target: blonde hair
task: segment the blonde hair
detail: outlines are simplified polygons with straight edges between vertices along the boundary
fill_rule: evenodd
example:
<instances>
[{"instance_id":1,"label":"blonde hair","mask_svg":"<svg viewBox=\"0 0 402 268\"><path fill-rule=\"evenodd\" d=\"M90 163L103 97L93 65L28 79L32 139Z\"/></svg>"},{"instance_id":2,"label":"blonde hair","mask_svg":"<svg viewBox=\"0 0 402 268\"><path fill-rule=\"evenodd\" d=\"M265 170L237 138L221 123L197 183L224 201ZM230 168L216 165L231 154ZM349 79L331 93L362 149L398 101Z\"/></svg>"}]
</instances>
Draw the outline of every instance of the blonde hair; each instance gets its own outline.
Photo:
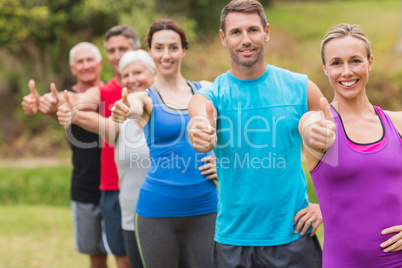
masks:
<instances>
[{"instance_id":1,"label":"blonde hair","mask_svg":"<svg viewBox=\"0 0 402 268\"><path fill-rule=\"evenodd\" d=\"M323 64L325 64L324 53L324 48L327 43L332 40L337 38L341 38L347 36L351 36L359 39L363 41L365 45L367 52L367 58L369 59L372 55L370 42L369 41L367 37L358 25L343 23L337 25L330 28L325 35L321 43L321 60Z\"/></svg>"}]
</instances>

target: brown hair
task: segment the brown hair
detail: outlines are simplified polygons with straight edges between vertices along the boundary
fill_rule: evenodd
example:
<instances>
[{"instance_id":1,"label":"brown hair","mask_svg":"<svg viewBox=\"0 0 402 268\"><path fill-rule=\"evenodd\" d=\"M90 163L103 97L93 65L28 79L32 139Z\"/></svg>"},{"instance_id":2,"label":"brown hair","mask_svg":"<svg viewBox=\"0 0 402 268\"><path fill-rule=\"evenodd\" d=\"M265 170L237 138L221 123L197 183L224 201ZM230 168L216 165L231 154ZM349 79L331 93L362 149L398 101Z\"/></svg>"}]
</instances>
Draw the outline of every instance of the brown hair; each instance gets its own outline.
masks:
<instances>
[{"instance_id":1,"label":"brown hair","mask_svg":"<svg viewBox=\"0 0 402 268\"><path fill-rule=\"evenodd\" d=\"M172 20L168 19L162 19L152 24L145 39L146 42L148 46L148 48L151 48L153 35L156 32L164 30L171 30L179 34L179 35L181 39L181 44L183 49L186 50L188 49L189 45L184 29L176 22Z\"/></svg>"},{"instance_id":2,"label":"brown hair","mask_svg":"<svg viewBox=\"0 0 402 268\"><path fill-rule=\"evenodd\" d=\"M367 52L367 58L370 59L371 55L372 55L370 43L367 37L358 25L343 23L337 25L330 28L325 35L321 43L321 58L322 64L325 64L324 53L324 48L327 43L332 40L338 38L346 37L347 36L351 36L359 39L363 41L365 45Z\"/></svg>"},{"instance_id":3,"label":"brown hair","mask_svg":"<svg viewBox=\"0 0 402 268\"><path fill-rule=\"evenodd\" d=\"M221 12L220 23L220 27L225 34L226 23L226 19L227 15L231 12L257 13L258 14L261 20L262 26L265 27L267 23L267 21L264 9L261 3L255 0L233 0L223 8Z\"/></svg>"}]
</instances>

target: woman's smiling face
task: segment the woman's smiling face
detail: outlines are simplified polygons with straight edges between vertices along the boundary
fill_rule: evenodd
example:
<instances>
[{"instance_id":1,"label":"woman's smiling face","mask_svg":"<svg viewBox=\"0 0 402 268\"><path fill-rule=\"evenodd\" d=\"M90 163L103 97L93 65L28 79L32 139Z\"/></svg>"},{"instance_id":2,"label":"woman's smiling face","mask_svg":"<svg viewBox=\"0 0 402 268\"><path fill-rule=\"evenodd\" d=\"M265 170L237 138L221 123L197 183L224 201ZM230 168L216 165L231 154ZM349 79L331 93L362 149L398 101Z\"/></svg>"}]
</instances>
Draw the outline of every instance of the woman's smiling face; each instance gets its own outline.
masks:
<instances>
[{"instance_id":1,"label":"woman's smiling face","mask_svg":"<svg viewBox=\"0 0 402 268\"><path fill-rule=\"evenodd\" d=\"M142 62L138 61L134 61L126 66L122 71L121 76L122 74L122 81L123 87L127 88L129 93L145 90L152 84L154 80L154 76Z\"/></svg>"},{"instance_id":2,"label":"woman's smiling face","mask_svg":"<svg viewBox=\"0 0 402 268\"><path fill-rule=\"evenodd\" d=\"M367 49L363 41L355 37L349 35L347 36L333 39L328 42L323 49L325 64L323 64L324 73L328 76L329 81L335 92L335 97L353 98L361 94L365 94L365 88L368 81L373 62L373 56L367 59Z\"/></svg>"}]
</instances>

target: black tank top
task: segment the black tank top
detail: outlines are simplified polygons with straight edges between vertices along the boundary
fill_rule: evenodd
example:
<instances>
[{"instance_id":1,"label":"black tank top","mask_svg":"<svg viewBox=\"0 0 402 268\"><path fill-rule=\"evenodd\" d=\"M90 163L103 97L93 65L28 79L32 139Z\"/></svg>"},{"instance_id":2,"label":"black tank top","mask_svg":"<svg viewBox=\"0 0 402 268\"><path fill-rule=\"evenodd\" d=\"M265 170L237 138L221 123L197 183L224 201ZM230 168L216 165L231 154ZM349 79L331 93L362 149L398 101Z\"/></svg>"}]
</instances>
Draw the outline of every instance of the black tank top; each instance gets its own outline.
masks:
<instances>
[{"instance_id":1,"label":"black tank top","mask_svg":"<svg viewBox=\"0 0 402 268\"><path fill-rule=\"evenodd\" d=\"M73 167L71 189L71 198L75 201L85 203L92 203L99 204L100 192L99 188L100 182L101 145L99 135L87 131L76 125L72 124L70 128L65 131L72 150L72 161ZM71 87L67 91L75 92Z\"/></svg>"}]
</instances>

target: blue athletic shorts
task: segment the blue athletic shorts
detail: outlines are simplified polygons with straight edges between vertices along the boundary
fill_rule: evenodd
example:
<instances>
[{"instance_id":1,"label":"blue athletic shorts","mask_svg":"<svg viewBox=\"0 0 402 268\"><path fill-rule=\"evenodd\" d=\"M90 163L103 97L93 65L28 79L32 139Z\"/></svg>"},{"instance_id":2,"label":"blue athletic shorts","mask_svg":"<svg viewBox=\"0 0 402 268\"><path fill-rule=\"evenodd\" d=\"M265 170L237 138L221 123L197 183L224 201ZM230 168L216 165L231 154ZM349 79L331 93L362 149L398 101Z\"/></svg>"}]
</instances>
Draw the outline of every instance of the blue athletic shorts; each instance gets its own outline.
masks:
<instances>
[{"instance_id":1,"label":"blue athletic shorts","mask_svg":"<svg viewBox=\"0 0 402 268\"><path fill-rule=\"evenodd\" d=\"M125 252L123 233L121 219L121 213L118 196L119 196L119 191L101 191L101 196L100 203L101 211L103 219L102 224L102 235L101 248L105 253L110 254L117 256L122 256L126 255L126 250Z\"/></svg>"}]
</instances>

